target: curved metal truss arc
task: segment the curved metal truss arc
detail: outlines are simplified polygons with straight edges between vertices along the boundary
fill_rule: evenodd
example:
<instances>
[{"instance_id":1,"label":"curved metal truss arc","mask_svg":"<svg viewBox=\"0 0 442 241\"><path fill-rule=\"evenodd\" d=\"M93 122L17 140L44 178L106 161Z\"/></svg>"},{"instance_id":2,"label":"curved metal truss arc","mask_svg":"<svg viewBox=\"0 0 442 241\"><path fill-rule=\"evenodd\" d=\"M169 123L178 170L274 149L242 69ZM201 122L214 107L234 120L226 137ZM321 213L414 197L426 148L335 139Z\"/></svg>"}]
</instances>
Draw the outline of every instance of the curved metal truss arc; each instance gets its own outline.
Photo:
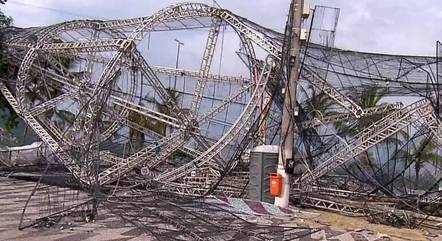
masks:
<instances>
[{"instance_id":1,"label":"curved metal truss arc","mask_svg":"<svg viewBox=\"0 0 442 241\"><path fill-rule=\"evenodd\" d=\"M102 185L110 184L132 174L149 173L143 177L184 193L198 193L220 177L233 155L232 150L248 136L253 124L260 118L259 138L265 141L267 136L278 136L278 128L269 128L278 125L279 91L283 80L277 71L281 69L284 36L237 15L228 10L197 3L182 3L165 8L149 16L128 19L104 21L90 20L75 20L46 27L24 30L11 38L8 47L14 50L20 62L15 86L0 85L1 90L11 104L78 180L89 186L97 181ZM435 115L434 95L427 87L439 87L434 72L437 59L430 57L382 55L310 45L302 50L303 66L301 72L299 102L303 112L299 126L309 140L298 140L300 156L294 157L305 161L314 154L315 165L306 166L307 171L297 182L309 188L316 182L328 174L351 163L358 155L376 146L401 130L410 126L422 125L428 127L436 141L441 142L440 116ZM161 33L182 30L194 30L201 28L209 30L198 70L181 69L155 65L144 55L142 43L153 32ZM244 61L247 77L221 73L216 74L213 66L221 31L225 27L232 28L242 47L237 56ZM366 107L359 98L369 85L384 90L384 97L413 94L420 97L414 104L390 103ZM120 137L122 133L150 140L120 155L99 148L104 144ZM364 126L351 139L334 146L336 139L342 140L336 124L360 122L371 116L380 116L372 125ZM193 83L192 89L172 90L164 79L183 78L182 84ZM332 111L317 108L313 102L324 95L331 100L329 106ZM59 121L69 108L76 109L67 126ZM222 90L225 94L209 93L208 89L221 84L229 87ZM255 48L261 48L274 61L267 61L256 55ZM188 107L178 103L177 93L186 93ZM186 162L178 164L174 163L177 153L185 154ZM46 92L36 102L35 91ZM233 193L242 189L221 187ZM93 165L104 158L106 165ZM217 122L221 131L210 128ZM149 90L154 95L146 97L144 90ZM156 125L162 127L162 131L154 130ZM254 141L246 140L248 148ZM211 106L207 106L206 100L211 100ZM219 131L218 137L210 133ZM307 145L318 148L312 151ZM190 179L199 181L189 184ZM313 132L316 139L310 136Z\"/></svg>"}]
</instances>

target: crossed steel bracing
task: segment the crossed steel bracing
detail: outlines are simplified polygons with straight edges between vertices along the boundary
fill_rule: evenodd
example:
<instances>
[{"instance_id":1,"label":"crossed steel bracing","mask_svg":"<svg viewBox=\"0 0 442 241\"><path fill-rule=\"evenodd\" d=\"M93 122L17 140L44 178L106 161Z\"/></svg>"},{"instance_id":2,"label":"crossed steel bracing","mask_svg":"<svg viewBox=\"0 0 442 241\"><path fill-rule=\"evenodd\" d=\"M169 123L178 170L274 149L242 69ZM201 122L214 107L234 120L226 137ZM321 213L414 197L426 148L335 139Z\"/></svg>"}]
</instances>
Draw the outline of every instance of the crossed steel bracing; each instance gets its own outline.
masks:
<instances>
[{"instance_id":1,"label":"crossed steel bracing","mask_svg":"<svg viewBox=\"0 0 442 241\"><path fill-rule=\"evenodd\" d=\"M239 161L247 164L247 160L232 160L239 147L243 152L256 143L249 132L257 130L259 138L268 143L273 143L271 136L278 136L278 125L281 111L281 62L283 58L284 35L263 27L228 10L197 3L182 3L163 9L150 16L128 19L103 21L81 20L66 22L46 27L25 29L12 29L8 41L8 60L19 68L16 78L4 79L0 85L0 90L11 105L73 175L85 185L93 185L97 179L100 185L108 185L142 172L143 179L153 181L171 192L189 195L203 195L221 178L227 179L217 188L230 195L243 195L248 177L237 177L243 170L234 170ZM299 127L312 133L297 142L303 142L297 157L306 162L309 156L317 165L306 165L304 174L296 180L297 187L308 190L323 177L354 161L357 156L404 129L427 127L438 144L442 137L434 90L439 88L436 70L437 59L433 57L399 56L355 52L311 44L302 50L303 62L298 96L301 112ZM143 43L154 33L202 30L208 30L198 70L153 65L143 50ZM241 44L241 49L235 55L243 61L247 75L216 73L214 69L222 31L230 29ZM333 144L328 136L339 137L332 126L337 123L357 121L369 116L381 116L375 122L362 129L350 139ZM385 97L412 95L416 102L401 104L401 99L366 108L357 99L367 86L381 88ZM124 142L120 137L135 138L135 134L127 137L127 133L141 133L142 143L118 152L103 146L113 140ZM332 102L333 113L326 113L310 103L322 93ZM170 80L175 78L181 88L170 84ZM259 49L267 55L260 56L254 52ZM177 153L185 157L177 161Z\"/></svg>"},{"instance_id":2,"label":"crossed steel bracing","mask_svg":"<svg viewBox=\"0 0 442 241\"><path fill-rule=\"evenodd\" d=\"M144 192L131 194L113 196L104 202L105 206L115 213L120 215L123 219L133 224L142 230L149 232L160 240L261 240L291 240L309 235L319 230L292 225L284 224L276 226L249 222L243 212L238 212L211 200L190 199L168 193Z\"/></svg>"}]
</instances>

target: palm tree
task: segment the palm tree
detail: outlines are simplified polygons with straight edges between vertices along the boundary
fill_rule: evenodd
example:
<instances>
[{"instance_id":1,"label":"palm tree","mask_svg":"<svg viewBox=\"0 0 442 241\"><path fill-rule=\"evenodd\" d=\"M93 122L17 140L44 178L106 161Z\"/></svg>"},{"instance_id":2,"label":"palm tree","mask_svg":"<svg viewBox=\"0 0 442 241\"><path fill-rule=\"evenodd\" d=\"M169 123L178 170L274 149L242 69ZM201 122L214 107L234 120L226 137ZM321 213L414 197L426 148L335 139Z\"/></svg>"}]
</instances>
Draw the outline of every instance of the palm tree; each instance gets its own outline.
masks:
<instances>
[{"instance_id":1,"label":"palm tree","mask_svg":"<svg viewBox=\"0 0 442 241\"><path fill-rule=\"evenodd\" d=\"M332 109L335 105L334 101L330 96L323 92L316 94L316 90L311 86L307 87L312 91L312 96L313 97L308 100L307 101L307 105L305 109L305 112L312 118L316 118L320 119L324 117L329 115L336 114L336 112L332 111Z\"/></svg>"},{"instance_id":2,"label":"palm tree","mask_svg":"<svg viewBox=\"0 0 442 241\"><path fill-rule=\"evenodd\" d=\"M145 128L153 131L159 134L164 135L164 127L163 123L150 118L143 115L137 112L133 111L129 111L128 118L129 121L143 128ZM143 132L137 129L133 128L129 128L129 139L131 144L131 148L133 152L135 152L139 150L144 146L145 140L145 136Z\"/></svg>"},{"instance_id":3,"label":"palm tree","mask_svg":"<svg viewBox=\"0 0 442 241\"><path fill-rule=\"evenodd\" d=\"M155 102L157 109L159 112L172 117L177 117L177 113L176 113L171 109L164 103L160 103L155 101ZM180 101L181 97L179 93L175 90L170 88L166 88L166 93L167 91L168 96L170 96L170 102L175 106L179 106ZM167 125L163 123L160 124L163 124L163 135L165 135L168 131L168 125ZM188 110L182 109L180 110L182 111L186 111Z\"/></svg>"},{"instance_id":4,"label":"palm tree","mask_svg":"<svg viewBox=\"0 0 442 241\"><path fill-rule=\"evenodd\" d=\"M413 140L412 143L412 150L408 153L404 153L405 159L408 162L414 163L414 172L415 178L414 189L418 191L420 178L420 173L422 168L426 163L430 163L436 166L442 164L442 155L437 154L437 150L438 146L432 139L424 138L416 144Z\"/></svg>"},{"instance_id":5,"label":"palm tree","mask_svg":"<svg viewBox=\"0 0 442 241\"><path fill-rule=\"evenodd\" d=\"M311 85L306 88L311 91L311 98L307 99L302 105L300 109L300 113L301 121L313 120L315 118L320 120L324 117L333 114L332 108L335 104L334 100L329 97L326 93L322 92L317 95L315 88ZM318 143L316 138L320 139L318 138L316 130L310 129L300 128L300 132L299 134L303 143L304 148L307 155L307 161L310 168L315 168L314 156L319 155L317 154L322 151L318 149L312 151L313 147L312 143ZM306 96L309 96L305 88L301 88L302 93Z\"/></svg>"},{"instance_id":6,"label":"palm tree","mask_svg":"<svg viewBox=\"0 0 442 241\"><path fill-rule=\"evenodd\" d=\"M402 137L406 135L407 133L400 131L397 135L389 137L374 147L377 149L370 151L369 149L355 158L361 161L362 166L368 167L371 171L371 174L367 173L375 178L377 182L382 183L386 182L386 176L390 176L390 166L387 164L388 173L384 173L382 169L385 165L381 164L384 160L390 161L390 151L391 145L394 145L394 150L397 150L398 146L402 143ZM335 124L335 128L345 137L355 136L363 130L390 113L378 113L380 114L366 115L361 117L352 122L339 122ZM374 86L365 86L361 93L353 98L354 102L358 104L363 109L375 107L379 105L381 100L385 95L387 93L385 89ZM357 170L361 171L361 167L353 165L349 166L348 170ZM382 148L385 148L386 152L381 152Z\"/></svg>"},{"instance_id":7,"label":"palm tree","mask_svg":"<svg viewBox=\"0 0 442 241\"><path fill-rule=\"evenodd\" d=\"M3 43L5 42L5 36L7 33L9 27L13 26L13 20L11 17L7 16L0 10L0 77L5 78L15 78L19 70L20 64L14 61L13 58L11 62L6 58L8 54L8 50ZM0 109L5 110L5 114L1 116L5 121L4 124L5 129L10 132L19 125L19 119L17 114L2 94L0 94ZM59 90L55 88L43 92L43 85L37 85L33 87L26 86L28 91L27 96L30 97L31 103L35 102L36 100L43 101L44 99L41 93L49 93L53 96L58 96ZM51 69L58 73L58 69L48 63L46 59L42 55L37 62L42 64L42 67ZM59 64L67 69L71 65L72 59L68 57L58 56L58 58L61 62ZM33 83L42 83L41 79L36 76L33 76Z\"/></svg>"},{"instance_id":8,"label":"palm tree","mask_svg":"<svg viewBox=\"0 0 442 241\"><path fill-rule=\"evenodd\" d=\"M4 77L10 75L11 69L13 66L14 68L13 72L18 71L18 67L12 65L8 63L4 54L6 51L5 45L3 44L5 41L5 33L6 29L12 25L13 19L7 16L0 10L0 77ZM8 132L18 125L18 116L13 109L4 96L1 93L0 98L0 109L5 110L6 113L1 117L5 119L5 128Z\"/></svg>"},{"instance_id":9,"label":"palm tree","mask_svg":"<svg viewBox=\"0 0 442 241\"><path fill-rule=\"evenodd\" d=\"M168 125L164 123L142 115L134 111L130 111L128 117L130 121L144 128L148 129L157 133L164 136L168 133ZM145 138L144 133L134 128L129 128L129 139L131 142L133 151L135 152L142 148L145 142ZM176 113L173 112L165 103L159 102L152 98L146 96L147 101L155 104L158 111L159 112L172 117L176 117ZM171 102L176 106L179 106L180 99L180 95L175 89L166 88L166 91L171 98Z\"/></svg>"},{"instance_id":10,"label":"palm tree","mask_svg":"<svg viewBox=\"0 0 442 241\"><path fill-rule=\"evenodd\" d=\"M353 123L343 122L337 122L335 126L339 133L343 133L351 135L355 135L373 123L381 119L385 114L375 114L367 116L366 115L359 118ZM386 93L383 89L376 87L371 86L367 86L362 90L361 94L353 98L353 101L357 104L363 109L375 107L379 105L379 101L383 98Z\"/></svg>"},{"instance_id":11,"label":"palm tree","mask_svg":"<svg viewBox=\"0 0 442 241\"><path fill-rule=\"evenodd\" d=\"M357 135L361 131L375 122L379 120L383 117L383 114L376 114L368 116L363 116L357 119L352 123L348 121L343 121L335 123L335 127L340 134L345 138ZM385 94L383 90L377 87L367 86L362 90L361 94L353 98L353 101L357 104L363 109L369 108L377 106L382 98ZM367 151L355 158L362 160L362 165L370 167L374 174L376 165L373 162L373 153ZM354 169L351 166L350 169Z\"/></svg>"}]
</instances>

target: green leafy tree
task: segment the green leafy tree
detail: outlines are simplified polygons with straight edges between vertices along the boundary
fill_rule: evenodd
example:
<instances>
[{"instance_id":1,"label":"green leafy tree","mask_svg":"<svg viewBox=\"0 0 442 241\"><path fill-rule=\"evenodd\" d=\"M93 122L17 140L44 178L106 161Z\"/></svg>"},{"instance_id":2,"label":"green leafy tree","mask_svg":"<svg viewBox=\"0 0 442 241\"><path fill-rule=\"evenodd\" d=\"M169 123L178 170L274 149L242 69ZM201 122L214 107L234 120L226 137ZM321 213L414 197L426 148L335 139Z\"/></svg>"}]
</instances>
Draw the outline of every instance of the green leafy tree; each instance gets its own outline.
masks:
<instances>
[{"instance_id":1,"label":"green leafy tree","mask_svg":"<svg viewBox=\"0 0 442 241\"><path fill-rule=\"evenodd\" d=\"M381 119L386 114L380 113L382 114L365 115L359 118L354 121L347 121L337 122L335 126L339 133L343 133L347 136L354 136L362 130L369 126L373 123ZM357 104L363 109L375 107L379 105L380 100L384 97L386 93L383 89L376 87L371 86L367 86L362 90L361 94L352 99Z\"/></svg>"},{"instance_id":2,"label":"green leafy tree","mask_svg":"<svg viewBox=\"0 0 442 241\"><path fill-rule=\"evenodd\" d=\"M414 189L417 190L421 187L420 182L421 171L423 166L427 163L434 165L435 167L442 164L442 155L437 154L437 150L438 146L433 140L428 140L425 138L420 141L416 143L416 142L412 141L412 149L406 152L401 152L401 157L405 160L408 165L414 163L414 177L415 175L414 184Z\"/></svg>"},{"instance_id":3,"label":"green leafy tree","mask_svg":"<svg viewBox=\"0 0 442 241\"><path fill-rule=\"evenodd\" d=\"M335 127L342 136L346 138L350 138L355 136L363 130L371 125L375 122L381 120L384 116L389 114L388 112L386 113L382 113L369 115L365 115L352 121L344 121L335 123ZM386 93L385 89L374 86L366 86L359 95L356 95L352 100L363 109L375 107L380 104L380 100L384 97ZM371 170L372 174L378 173L380 167L379 163L384 159L386 160L389 158L389 154L385 154L380 155L379 145L376 145L376 150L372 151L368 150L356 157L360 162L362 166L367 167ZM387 138L382 142L380 144L387 149L387 153L389 153L390 144L394 144L396 149L398 144L402 143L402 140L396 136L392 136ZM357 163L349 166L348 170L360 170Z\"/></svg>"},{"instance_id":4,"label":"green leafy tree","mask_svg":"<svg viewBox=\"0 0 442 241\"><path fill-rule=\"evenodd\" d=\"M335 105L335 101L325 93L324 92L316 93L316 91L314 87L310 86L307 88L310 89L312 93L312 98L309 99L305 110L312 118L316 118L321 119L326 116L336 114L336 112L332 110ZM306 95L308 94L304 92Z\"/></svg>"},{"instance_id":5,"label":"green leafy tree","mask_svg":"<svg viewBox=\"0 0 442 241\"><path fill-rule=\"evenodd\" d=\"M0 77L3 78L8 77L11 66L10 67L6 59L6 52L7 50L5 44L5 35L8 27L12 26L13 20L11 17L7 16L0 10ZM1 117L5 119L5 123L4 126L6 130L10 131L18 125L18 116L13 109L4 96L0 94L0 109L5 110L5 114Z\"/></svg>"},{"instance_id":6,"label":"green leafy tree","mask_svg":"<svg viewBox=\"0 0 442 241\"><path fill-rule=\"evenodd\" d=\"M164 123L151 118L145 116L134 111L130 111L128 117L130 121L143 128L148 129L161 135L166 136L168 129L168 125ZM131 142L133 151L137 151L143 147L145 142L145 137L143 132L135 128L129 128L129 139ZM176 113L173 112L165 103L159 102L152 98L146 98L149 102L154 103L158 112L165 114L169 116L176 117ZM166 91L171 98L172 104L179 107L180 98L180 94L173 89L167 88Z\"/></svg>"}]
</instances>

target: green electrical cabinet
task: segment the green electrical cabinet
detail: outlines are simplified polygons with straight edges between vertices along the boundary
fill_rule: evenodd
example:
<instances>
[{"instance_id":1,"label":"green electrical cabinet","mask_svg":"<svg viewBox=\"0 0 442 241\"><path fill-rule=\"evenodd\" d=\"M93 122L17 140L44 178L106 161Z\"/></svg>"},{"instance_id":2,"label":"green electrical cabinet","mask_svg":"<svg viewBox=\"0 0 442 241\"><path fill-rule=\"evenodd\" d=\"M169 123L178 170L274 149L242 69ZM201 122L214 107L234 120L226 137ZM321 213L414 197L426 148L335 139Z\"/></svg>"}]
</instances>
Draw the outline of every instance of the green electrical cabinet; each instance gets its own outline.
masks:
<instances>
[{"instance_id":1,"label":"green electrical cabinet","mask_svg":"<svg viewBox=\"0 0 442 241\"><path fill-rule=\"evenodd\" d=\"M276 171L278 160L278 154L279 146L273 145L261 145L263 146L258 146L251 150L250 155L249 175L248 196L246 196L250 199L256 200L269 203L274 203L274 197L270 193L270 184L269 182L270 174Z\"/></svg>"}]
</instances>

